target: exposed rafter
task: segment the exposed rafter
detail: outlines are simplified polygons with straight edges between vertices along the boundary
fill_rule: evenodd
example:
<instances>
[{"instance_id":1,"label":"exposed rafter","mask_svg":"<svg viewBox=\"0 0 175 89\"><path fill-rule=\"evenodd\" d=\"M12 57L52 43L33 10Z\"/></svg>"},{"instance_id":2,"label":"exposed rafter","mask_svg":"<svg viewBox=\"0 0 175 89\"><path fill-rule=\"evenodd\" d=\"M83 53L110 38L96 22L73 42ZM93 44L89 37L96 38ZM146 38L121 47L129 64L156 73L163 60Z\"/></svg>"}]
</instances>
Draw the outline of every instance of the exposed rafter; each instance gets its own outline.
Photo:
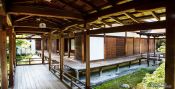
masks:
<instances>
[{"instance_id":1,"label":"exposed rafter","mask_svg":"<svg viewBox=\"0 0 175 89\"><path fill-rule=\"evenodd\" d=\"M83 14L85 14L87 13L78 7L73 5L74 4L71 4L75 2L71 2L71 3L64 0L59 0L59 1L68 6L78 11Z\"/></svg>"},{"instance_id":2,"label":"exposed rafter","mask_svg":"<svg viewBox=\"0 0 175 89\"><path fill-rule=\"evenodd\" d=\"M164 21L157 21L159 22L154 22L144 23L140 23L129 25L120 26L116 27L107 28L103 28L95 30L90 30L90 34L95 34L110 33L119 32L132 31L143 30L154 29L158 29L165 28L166 24L166 22Z\"/></svg>"},{"instance_id":3,"label":"exposed rafter","mask_svg":"<svg viewBox=\"0 0 175 89\"><path fill-rule=\"evenodd\" d=\"M48 29L34 28L30 28L20 27L16 27L14 28L15 32L20 32L20 33L24 32L33 33L41 33L50 32L50 30Z\"/></svg>"},{"instance_id":4,"label":"exposed rafter","mask_svg":"<svg viewBox=\"0 0 175 89\"><path fill-rule=\"evenodd\" d=\"M153 11L151 11L152 16L158 20L159 21L160 21L160 17Z\"/></svg>"},{"instance_id":5,"label":"exposed rafter","mask_svg":"<svg viewBox=\"0 0 175 89\"><path fill-rule=\"evenodd\" d=\"M30 15L29 16L25 16L16 20L15 21L15 22L20 21L22 21L33 16Z\"/></svg>"},{"instance_id":6,"label":"exposed rafter","mask_svg":"<svg viewBox=\"0 0 175 89\"><path fill-rule=\"evenodd\" d=\"M82 20L82 16L83 15L79 14L72 12L69 11L69 12L63 10L50 8L46 7L38 6L24 6L12 5L7 11L8 14L12 14L23 15L31 15L35 16L48 17L62 18L75 19Z\"/></svg>"},{"instance_id":7,"label":"exposed rafter","mask_svg":"<svg viewBox=\"0 0 175 89\"><path fill-rule=\"evenodd\" d=\"M124 14L129 18L133 20L134 22L139 23L140 23L136 18L135 16L129 13L125 12Z\"/></svg>"},{"instance_id":8,"label":"exposed rafter","mask_svg":"<svg viewBox=\"0 0 175 89\"><path fill-rule=\"evenodd\" d=\"M108 17L114 20L116 22L120 24L123 24L122 21L121 21L117 18L110 16L112 17Z\"/></svg>"},{"instance_id":9,"label":"exposed rafter","mask_svg":"<svg viewBox=\"0 0 175 89\"><path fill-rule=\"evenodd\" d=\"M83 2L87 4L93 8L98 12L100 11L100 9L92 3L91 4L90 0L82 0Z\"/></svg>"}]
</instances>

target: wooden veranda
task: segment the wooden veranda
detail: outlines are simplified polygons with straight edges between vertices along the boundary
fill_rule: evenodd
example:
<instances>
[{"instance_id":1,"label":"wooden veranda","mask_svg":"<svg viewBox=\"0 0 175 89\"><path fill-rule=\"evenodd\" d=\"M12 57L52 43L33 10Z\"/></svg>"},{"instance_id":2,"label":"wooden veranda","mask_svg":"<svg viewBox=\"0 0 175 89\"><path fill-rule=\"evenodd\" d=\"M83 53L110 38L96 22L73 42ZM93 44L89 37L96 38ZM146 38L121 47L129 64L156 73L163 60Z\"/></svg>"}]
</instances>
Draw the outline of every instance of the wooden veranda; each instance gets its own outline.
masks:
<instances>
[{"instance_id":1,"label":"wooden veranda","mask_svg":"<svg viewBox=\"0 0 175 89\"><path fill-rule=\"evenodd\" d=\"M165 89L175 89L175 29L174 25L175 21L175 0L0 0L0 50L1 88L4 89L8 89L8 87L14 87L14 81L16 81L14 77L18 72L18 67L16 67L16 35L21 34L33 34L41 36L43 43L47 38L48 44L48 67L50 71L52 62L51 60L52 44L52 39L59 39L60 70L59 76L61 81L63 80L64 54L65 38L70 38L74 37L78 35L82 35L81 50L81 58L85 61L86 65L86 76L85 89L91 89L90 82L90 34L102 34L118 32L122 32L139 31L153 29L166 29L166 54L165 85L169 86L171 87L165 87ZM7 53L6 49L8 45L9 47L9 77L7 70ZM44 42L42 45L42 62L44 65ZM6 44L7 42L7 36L9 40L9 45ZM70 48L68 51L68 55L70 55ZM150 21L146 21L149 19L155 19ZM28 39L27 37L23 39Z\"/></svg>"}]
</instances>

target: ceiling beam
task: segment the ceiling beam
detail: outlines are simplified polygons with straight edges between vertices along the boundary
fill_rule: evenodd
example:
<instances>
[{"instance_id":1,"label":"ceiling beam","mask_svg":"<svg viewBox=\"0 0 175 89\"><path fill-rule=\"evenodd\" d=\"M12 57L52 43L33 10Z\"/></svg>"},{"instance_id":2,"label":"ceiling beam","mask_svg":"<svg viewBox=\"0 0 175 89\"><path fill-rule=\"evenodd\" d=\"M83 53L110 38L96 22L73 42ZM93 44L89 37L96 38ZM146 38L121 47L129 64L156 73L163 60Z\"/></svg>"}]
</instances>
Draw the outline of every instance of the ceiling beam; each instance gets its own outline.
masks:
<instances>
[{"instance_id":1,"label":"ceiling beam","mask_svg":"<svg viewBox=\"0 0 175 89\"><path fill-rule=\"evenodd\" d=\"M158 29L165 28L166 24L166 22L164 21L157 21L159 22L154 22L144 23L140 23L129 25L120 26L116 27L107 28L103 28L95 30L90 30L90 34L97 34L108 33L121 32L132 31L145 30L154 29Z\"/></svg>"},{"instance_id":2,"label":"ceiling beam","mask_svg":"<svg viewBox=\"0 0 175 89\"><path fill-rule=\"evenodd\" d=\"M19 27L15 27L14 30L15 32L19 32L23 33L21 32L32 33L41 33L50 32L50 29L45 29L37 28L33 28Z\"/></svg>"},{"instance_id":3,"label":"ceiling beam","mask_svg":"<svg viewBox=\"0 0 175 89\"><path fill-rule=\"evenodd\" d=\"M140 23L136 18L135 16L127 12L123 13L129 18L133 20L134 22L139 23Z\"/></svg>"},{"instance_id":4,"label":"ceiling beam","mask_svg":"<svg viewBox=\"0 0 175 89\"><path fill-rule=\"evenodd\" d=\"M135 0L131 1L127 3L119 5L118 4L115 8L113 7L107 9L101 10L101 11L97 13L93 13L87 16L87 20L92 21L98 19L98 17L104 16L117 13L125 11L131 9L141 10L146 8L147 10L152 9L158 8L160 7L164 7L166 5L166 1L164 0L153 0L155 1L151 0Z\"/></svg>"},{"instance_id":5,"label":"ceiling beam","mask_svg":"<svg viewBox=\"0 0 175 89\"><path fill-rule=\"evenodd\" d=\"M160 17L153 11L151 11L152 16L158 20L159 21L160 21Z\"/></svg>"},{"instance_id":6,"label":"ceiling beam","mask_svg":"<svg viewBox=\"0 0 175 89\"><path fill-rule=\"evenodd\" d=\"M70 11L68 12L64 10L56 9L47 7L39 6L26 6L12 5L12 6L8 8L7 13L10 14L25 15L31 15L35 16L48 17L60 18L75 19L82 20L82 15L80 14L75 13Z\"/></svg>"},{"instance_id":7,"label":"ceiling beam","mask_svg":"<svg viewBox=\"0 0 175 89\"><path fill-rule=\"evenodd\" d=\"M117 18L110 16L112 17L108 17L114 20L116 22L120 24L123 24L122 21L121 21Z\"/></svg>"},{"instance_id":8,"label":"ceiling beam","mask_svg":"<svg viewBox=\"0 0 175 89\"><path fill-rule=\"evenodd\" d=\"M15 22L20 21L22 21L28 18L33 17L29 15L30 16L25 16L16 20L15 21Z\"/></svg>"},{"instance_id":9,"label":"ceiling beam","mask_svg":"<svg viewBox=\"0 0 175 89\"><path fill-rule=\"evenodd\" d=\"M92 3L91 4L90 0L82 0L83 2L87 4L93 8L98 12L100 11L100 9Z\"/></svg>"},{"instance_id":10,"label":"ceiling beam","mask_svg":"<svg viewBox=\"0 0 175 89\"><path fill-rule=\"evenodd\" d=\"M35 28L39 28L39 26L40 22L35 22L37 21L31 22L32 21L28 22L15 22L13 23L13 27L22 27ZM43 23L46 23L46 28L53 29L57 29L61 28L57 25L45 22Z\"/></svg>"}]
</instances>

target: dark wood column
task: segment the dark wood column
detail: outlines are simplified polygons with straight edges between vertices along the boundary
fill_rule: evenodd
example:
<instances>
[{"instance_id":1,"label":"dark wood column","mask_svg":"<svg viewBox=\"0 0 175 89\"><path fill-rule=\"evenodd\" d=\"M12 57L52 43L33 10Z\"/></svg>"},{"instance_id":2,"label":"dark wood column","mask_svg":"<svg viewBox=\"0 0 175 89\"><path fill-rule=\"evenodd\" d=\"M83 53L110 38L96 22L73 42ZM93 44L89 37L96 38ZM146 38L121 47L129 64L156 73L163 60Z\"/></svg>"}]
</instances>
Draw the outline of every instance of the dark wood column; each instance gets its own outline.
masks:
<instances>
[{"instance_id":1,"label":"dark wood column","mask_svg":"<svg viewBox=\"0 0 175 89\"><path fill-rule=\"evenodd\" d=\"M41 45L42 57L42 64L44 64L44 51L45 47L44 49L45 45L44 44L45 40L44 36L42 36Z\"/></svg>"},{"instance_id":2,"label":"dark wood column","mask_svg":"<svg viewBox=\"0 0 175 89\"><path fill-rule=\"evenodd\" d=\"M147 36L147 64L149 67L149 62L150 52L149 54L150 50L149 51L150 48L149 44L150 42L150 36Z\"/></svg>"},{"instance_id":3,"label":"dark wood column","mask_svg":"<svg viewBox=\"0 0 175 89\"><path fill-rule=\"evenodd\" d=\"M60 76L61 82L63 78L64 64L64 37L62 33L60 36Z\"/></svg>"},{"instance_id":4,"label":"dark wood column","mask_svg":"<svg viewBox=\"0 0 175 89\"><path fill-rule=\"evenodd\" d=\"M13 52L14 54L13 50L14 48L13 49L14 45L13 39L14 41L13 36L12 29L8 29L9 41L9 60L10 58L9 65L9 70L10 68L9 77L9 86L12 87L14 86L14 75L13 77L14 73L14 62L13 64L14 60L14 56Z\"/></svg>"},{"instance_id":5,"label":"dark wood column","mask_svg":"<svg viewBox=\"0 0 175 89\"><path fill-rule=\"evenodd\" d=\"M165 65L165 82L167 86L165 89L174 89L175 87L175 4L174 6L175 0L167 0L166 13L166 23L167 21L166 28L166 56L165 60L166 58Z\"/></svg>"},{"instance_id":6,"label":"dark wood column","mask_svg":"<svg viewBox=\"0 0 175 89\"><path fill-rule=\"evenodd\" d=\"M85 49L86 53L86 89L90 89L90 33L88 28L87 30L87 25L85 21L84 26L85 30L86 28L86 35L85 33L86 41L86 47L85 45L86 49L86 51Z\"/></svg>"},{"instance_id":7,"label":"dark wood column","mask_svg":"<svg viewBox=\"0 0 175 89\"><path fill-rule=\"evenodd\" d=\"M7 58L6 53L6 31L3 31L1 28L0 33L0 55L1 69L1 88L4 89L8 89L8 77L7 74L8 76L7 71L7 63L6 56Z\"/></svg>"},{"instance_id":8,"label":"dark wood column","mask_svg":"<svg viewBox=\"0 0 175 89\"><path fill-rule=\"evenodd\" d=\"M48 45L48 49L49 53L48 51L49 55L49 61L48 59L49 67L49 71L51 69L51 65L52 59L51 60L52 47L52 36L50 32L49 34Z\"/></svg>"},{"instance_id":9,"label":"dark wood column","mask_svg":"<svg viewBox=\"0 0 175 89\"><path fill-rule=\"evenodd\" d=\"M154 35L154 56L156 56L156 38L155 40L156 37Z\"/></svg>"},{"instance_id":10,"label":"dark wood column","mask_svg":"<svg viewBox=\"0 0 175 89\"><path fill-rule=\"evenodd\" d=\"M107 56L106 51L106 34L104 32L104 59L105 61Z\"/></svg>"},{"instance_id":11,"label":"dark wood column","mask_svg":"<svg viewBox=\"0 0 175 89\"><path fill-rule=\"evenodd\" d=\"M13 32L13 51L14 59L13 61L14 65L14 69L16 66L16 34L17 33Z\"/></svg>"},{"instance_id":12,"label":"dark wood column","mask_svg":"<svg viewBox=\"0 0 175 89\"><path fill-rule=\"evenodd\" d=\"M68 38L68 58L70 58L71 48L71 38Z\"/></svg>"}]
</instances>

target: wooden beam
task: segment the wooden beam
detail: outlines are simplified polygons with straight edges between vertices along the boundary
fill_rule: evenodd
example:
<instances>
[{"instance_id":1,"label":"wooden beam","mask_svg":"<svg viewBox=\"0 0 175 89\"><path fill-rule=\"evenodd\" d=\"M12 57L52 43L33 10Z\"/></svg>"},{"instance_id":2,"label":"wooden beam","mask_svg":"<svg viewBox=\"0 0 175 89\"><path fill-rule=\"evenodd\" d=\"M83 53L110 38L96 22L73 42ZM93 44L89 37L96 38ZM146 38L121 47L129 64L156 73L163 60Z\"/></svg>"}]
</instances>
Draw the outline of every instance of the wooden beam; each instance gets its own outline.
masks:
<instances>
[{"instance_id":1,"label":"wooden beam","mask_svg":"<svg viewBox=\"0 0 175 89\"><path fill-rule=\"evenodd\" d=\"M120 24L123 24L122 21L121 21L117 18L111 16L110 18L114 20L116 20L114 21Z\"/></svg>"},{"instance_id":2,"label":"wooden beam","mask_svg":"<svg viewBox=\"0 0 175 89\"><path fill-rule=\"evenodd\" d=\"M70 58L71 48L71 38L68 38L68 58Z\"/></svg>"},{"instance_id":3,"label":"wooden beam","mask_svg":"<svg viewBox=\"0 0 175 89\"><path fill-rule=\"evenodd\" d=\"M115 8L113 7L107 9L101 10L101 11L97 13L93 13L87 16L87 18L88 22L92 20L97 19L99 17L108 15L116 13L120 13L127 10L131 9L135 9L134 8L138 10L138 9L141 10L146 8L147 10L161 7L165 6L165 0L153 0L155 1L149 0L135 0L131 1L127 3L119 5L118 4ZM142 5L143 4L145 5Z\"/></svg>"},{"instance_id":4,"label":"wooden beam","mask_svg":"<svg viewBox=\"0 0 175 89\"><path fill-rule=\"evenodd\" d=\"M14 43L13 48L14 59L14 63L13 61L14 64L15 69L16 67L16 33L14 32L14 28L13 31L13 45Z\"/></svg>"},{"instance_id":5,"label":"wooden beam","mask_svg":"<svg viewBox=\"0 0 175 89\"><path fill-rule=\"evenodd\" d=\"M18 39L37 39L42 40L42 38L15 38Z\"/></svg>"},{"instance_id":6,"label":"wooden beam","mask_svg":"<svg viewBox=\"0 0 175 89\"><path fill-rule=\"evenodd\" d=\"M15 22L13 23L13 27L22 27L35 28L39 28L39 26L40 22L33 21L30 21L26 22ZM50 23L46 22L43 22L46 24L46 28L51 29L58 29L61 27L57 24L58 25Z\"/></svg>"},{"instance_id":7,"label":"wooden beam","mask_svg":"<svg viewBox=\"0 0 175 89\"><path fill-rule=\"evenodd\" d=\"M134 22L139 23L140 23L135 17L135 16L129 13L125 12L124 14L129 18L133 20Z\"/></svg>"},{"instance_id":8,"label":"wooden beam","mask_svg":"<svg viewBox=\"0 0 175 89\"><path fill-rule=\"evenodd\" d=\"M153 11L151 11L152 16L158 20L156 21L160 21L160 17Z\"/></svg>"},{"instance_id":9,"label":"wooden beam","mask_svg":"<svg viewBox=\"0 0 175 89\"><path fill-rule=\"evenodd\" d=\"M48 46L48 50L49 58L48 62L49 66L49 70L51 70L51 66L52 62L51 64L52 60L51 56L52 52L52 35L53 34L49 33Z\"/></svg>"},{"instance_id":10,"label":"wooden beam","mask_svg":"<svg viewBox=\"0 0 175 89\"><path fill-rule=\"evenodd\" d=\"M13 61L14 63L13 59L14 61L13 47L14 47L13 44L14 46L13 39L12 29L8 29L9 41L9 61L10 59L9 66L10 71L9 76L9 86L12 87L14 86L14 64Z\"/></svg>"},{"instance_id":11,"label":"wooden beam","mask_svg":"<svg viewBox=\"0 0 175 89\"><path fill-rule=\"evenodd\" d=\"M81 0L93 8L98 12L100 11L100 9L92 3L91 2L90 0Z\"/></svg>"},{"instance_id":12,"label":"wooden beam","mask_svg":"<svg viewBox=\"0 0 175 89\"><path fill-rule=\"evenodd\" d=\"M6 31L4 31L0 30L0 55L1 69L1 88L4 89L8 89L8 81L7 66L7 61L6 57L7 59L6 50Z\"/></svg>"},{"instance_id":13,"label":"wooden beam","mask_svg":"<svg viewBox=\"0 0 175 89\"><path fill-rule=\"evenodd\" d=\"M15 32L27 32L31 33L29 32L37 33L41 33L50 32L50 30L48 29L34 28L30 28L20 27L16 27L14 28Z\"/></svg>"},{"instance_id":14,"label":"wooden beam","mask_svg":"<svg viewBox=\"0 0 175 89\"><path fill-rule=\"evenodd\" d=\"M166 29L166 50L165 54L166 52L165 60L166 58L165 65L165 82L166 84L165 89L174 89L175 87L175 39L174 41L175 37L175 24L174 26L175 20L174 16L175 10L175 4L174 6L175 1L173 0L169 0L167 1L166 10L166 22L167 20Z\"/></svg>"},{"instance_id":15,"label":"wooden beam","mask_svg":"<svg viewBox=\"0 0 175 89\"><path fill-rule=\"evenodd\" d=\"M29 15L29 16L25 16L16 20L15 21L15 22L22 21L33 16Z\"/></svg>"},{"instance_id":16,"label":"wooden beam","mask_svg":"<svg viewBox=\"0 0 175 89\"><path fill-rule=\"evenodd\" d=\"M109 26L112 27L112 24L110 24L103 20L101 20L102 24L103 22L104 24Z\"/></svg>"},{"instance_id":17,"label":"wooden beam","mask_svg":"<svg viewBox=\"0 0 175 89\"><path fill-rule=\"evenodd\" d=\"M81 52L82 56L82 63L84 63L86 59L86 55L85 57L86 53L86 50L85 52L86 48L86 43L85 39L86 41L85 35L85 31L82 31L81 43L82 51L81 49L82 54Z\"/></svg>"},{"instance_id":18,"label":"wooden beam","mask_svg":"<svg viewBox=\"0 0 175 89\"><path fill-rule=\"evenodd\" d=\"M60 80L63 81L63 77L64 67L64 38L63 33L61 33L60 42Z\"/></svg>"},{"instance_id":19,"label":"wooden beam","mask_svg":"<svg viewBox=\"0 0 175 89\"><path fill-rule=\"evenodd\" d=\"M72 12L68 11L70 12L66 12L65 10L56 9L47 7L39 6L25 6L13 5L13 3L11 7L9 7L9 9L7 11L8 14L12 14L23 15L30 15L34 16L49 17L60 18L75 19L82 20L82 18L81 14L79 14Z\"/></svg>"},{"instance_id":20,"label":"wooden beam","mask_svg":"<svg viewBox=\"0 0 175 89\"><path fill-rule=\"evenodd\" d=\"M165 28L166 22L164 21L157 21L159 22L154 22L144 23L140 23L129 25L120 26L116 27L107 28L103 28L95 30L90 30L90 34L95 34L110 33L119 32L132 31L143 30L154 29L158 29Z\"/></svg>"},{"instance_id":21,"label":"wooden beam","mask_svg":"<svg viewBox=\"0 0 175 89\"><path fill-rule=\"evenodd\" d=\"M86 44L85 42L86 46L85 45L86 49L85 52L86 50L86 56L85 54L86 58L86 89L90 89L90 85L91 87L90 82L90 33L88 28L87 30L87 24L85 21L84 26L87 31L86 32L85 38L86 36Z\"/></svg>"},{"instance_id":22,"label":"wooden beam","mask_svg":"<svg viewBox=\"0 0 175 89\"><path fill-rule=\"evenodd\" d=\"M45 45L44 46L45 42L45 39L43 34L42 37L41 44L42 56L42 64L44 64L45 63L44 58L44 53L45 47L44 49Z\"/></svg>"},{"instance_id":23,"label":"wooden beam","mask_svg":"<svg viewBox=\"0 0 175 89\"><path fill-rule=\"evenodd\" d=\"M147 64L149 68L149 63L150 53L150 49L149 51L150 47L149 45L150 43L150 36L146 36L148 37L147 40Z\"/></svg>"}]
</instances>

